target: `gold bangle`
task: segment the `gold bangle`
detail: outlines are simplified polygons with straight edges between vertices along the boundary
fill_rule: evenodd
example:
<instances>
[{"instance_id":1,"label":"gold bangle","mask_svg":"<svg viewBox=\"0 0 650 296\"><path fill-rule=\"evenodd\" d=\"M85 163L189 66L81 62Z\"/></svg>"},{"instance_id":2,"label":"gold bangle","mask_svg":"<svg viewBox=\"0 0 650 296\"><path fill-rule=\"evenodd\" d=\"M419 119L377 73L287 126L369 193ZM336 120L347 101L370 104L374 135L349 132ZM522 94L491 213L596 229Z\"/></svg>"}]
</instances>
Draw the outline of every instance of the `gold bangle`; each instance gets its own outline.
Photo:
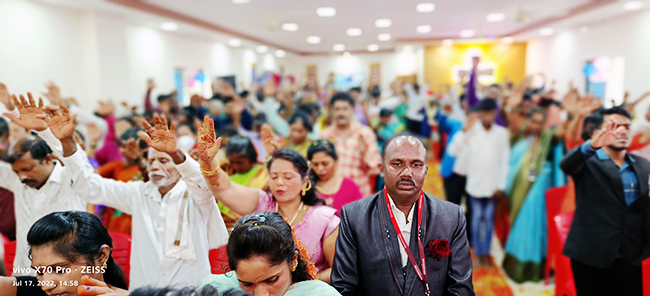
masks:
<instances>
[{"instance_id":1,"label":"gold bangle","mask_svg":"<svg viewBox=\"0 0 650 296\"><path fill-rule=\"evenodd\" d=\"M218 164L217 167L215 170L211 171L207 171L202 168L200 168L201 171L204 176L209 177L213 176L217 174L218 174L219 170L220 170L220 166Z\"/></svg>"}]
</instances>

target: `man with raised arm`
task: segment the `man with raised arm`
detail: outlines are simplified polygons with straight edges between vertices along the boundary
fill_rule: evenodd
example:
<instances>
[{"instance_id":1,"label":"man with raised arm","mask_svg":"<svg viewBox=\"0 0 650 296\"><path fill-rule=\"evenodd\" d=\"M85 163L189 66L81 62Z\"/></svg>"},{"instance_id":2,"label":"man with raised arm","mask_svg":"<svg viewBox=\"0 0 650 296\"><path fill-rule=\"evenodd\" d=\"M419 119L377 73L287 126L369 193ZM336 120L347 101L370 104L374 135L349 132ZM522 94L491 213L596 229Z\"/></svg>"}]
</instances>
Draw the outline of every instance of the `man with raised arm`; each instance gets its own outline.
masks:
<instances>
[{"instance_id":1,"label":"man with raised arm","mask_svg":"<svg viewBox=\"0 0 650 296\"><path fill-rule=\"evenodd\" d=\"M166 120L162 117L154 116L155 128L142 121L147 133L140 132L139 136L149 144L149 182L136 181L125 183L103 178L95 173L82 152L78 149L73 136L75 124L74 118L70 119L68 109L63 106L61 111L50 109L46 110L49 116L45 120L53 134L61 141L64 156L63 163L73 171L72 179L74 191L81 197L94 204L103 204L133 215L133 234L132 247L130 281L130 289L148 285L158 286L177 285L196 285L199 280L211 273L208 255L210 249L216 248L226 243L228 235L216 203L201 174L198 163L188 156L177 150L175 136L175 123L168 130Z\"/></svg>"}]
</instances>

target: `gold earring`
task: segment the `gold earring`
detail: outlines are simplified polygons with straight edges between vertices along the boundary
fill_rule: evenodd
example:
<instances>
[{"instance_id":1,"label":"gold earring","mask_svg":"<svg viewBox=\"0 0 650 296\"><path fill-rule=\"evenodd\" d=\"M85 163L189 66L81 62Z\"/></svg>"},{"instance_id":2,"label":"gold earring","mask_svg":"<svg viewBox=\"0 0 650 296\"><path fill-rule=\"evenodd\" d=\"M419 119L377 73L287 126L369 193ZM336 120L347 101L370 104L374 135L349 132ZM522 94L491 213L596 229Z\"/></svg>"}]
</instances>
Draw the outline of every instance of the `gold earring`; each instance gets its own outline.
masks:
<instances>
[{"instance_id":1,"label":"gold earring","mask_svg":"<svg viewBox=\"0 0 650 296\"><path fill-rule=\"evenodd\" d=\"M305 196L307 192L311 189L312 185L310 180L308 180L308 184L307 188L303 188L302 191L302 196Z\"/></svg>"},{"instance_id":2,"label":"gold earring","mask_svg":"<svg viewBox=\"0 0 650 296\"><path fill-rule=\"evenodd\" d=\"M295 261L294 262L294 263L291 269L291 272L295 272L296 269L298 264L297 260Z\"/></svg>"},{"instance_id":3,"label":"gold earring","mask_svg":"<svg viewBox=\"0 0 650 296\"><path fill-rule=\"evenodd\" d=\"M107 269L107 262L104 262L103 264L103 268L106 269Z\"/></svg>"}]
</instances>

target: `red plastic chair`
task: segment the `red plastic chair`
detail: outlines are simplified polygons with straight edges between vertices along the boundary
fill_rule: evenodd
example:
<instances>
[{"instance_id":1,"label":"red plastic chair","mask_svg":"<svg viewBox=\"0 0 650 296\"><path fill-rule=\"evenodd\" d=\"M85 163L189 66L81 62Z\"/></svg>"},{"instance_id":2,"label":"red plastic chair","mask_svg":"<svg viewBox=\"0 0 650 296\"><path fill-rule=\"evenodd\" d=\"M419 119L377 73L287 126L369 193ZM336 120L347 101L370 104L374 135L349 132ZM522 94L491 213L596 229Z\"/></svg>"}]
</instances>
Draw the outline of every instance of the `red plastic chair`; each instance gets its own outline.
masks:
<instances>
[{"instance_id":1,"label":"red plastic chair","mask_svg":"<svg viewBox=\"0 0 650 296\"><path fill-rule=\"evenodd\" d=\"M548 224L548 240L544 279L544 284L547 285L548 283L551 268L555 266L557 254L562 252L558 247L556 228L551 226L554 217L559 214L562 204L567 192L567 186L562 186L549 189L546 192L546 212Z\"/></svg>"},{"instance_id":2,"label":"red plastic chair","mask_svg":"<svg viewBox=\"0 0 650 296\"><path fill-rule=\"evenodd\" d=\"M112 237L113 241L112 256L118 266L122 269L127 285L129 284L130 274L130 268L131 246L131 236L121 233L111 232L108 234Z\"/></svg>"},{"instance_id":3,"label":"red plastic chair","mask_svg":"<svg viewBox=\"0 0 650 296\"><path fill-rule=\"evenodd\" d=\"M650 258L649 258L645 260L643 262L643 296L650 296Z\"/></svg>"},{"instance_id":4,"label":"red plastic chair","mask_svg":"<svg viewBox=\"0 0 650 296\"><path fill-rule=\"evenodd\" d=\"M227 252L226 248L227 244L217 249L213 249L209 251L209 259L211 267L211 274L225 274L229 270L229 266Z\"/></svg>"},{"instance_id":5,"label":"red plastic chair","mask_svg":"<svg viewBox=\"0 0 650 296\"><path fill-rule=\"evenodd\" d=\"M559 251L556 254L555 271L556 269L556 282L555 280L556 288L555 295L564 296L575 296L577 295L570 259L566 256L562 255L562 250L565 244L573 218L574 212L568 212L555 216L552 224L556 230L556 237Z\"/></svg>"},{"instance_id":6,"label":"red plastic chair","mask_svg":"<svg viewBox=\"0 0 650 296\"><path fill-rule=\"evenodd\" d=\"M16 241L11 241L6 237L3 234L2 239L2 240L4 248L4 262L6 274L8 276L12 275L13 271L13 265L16 254Z\"/></svg>"}]
</instances>

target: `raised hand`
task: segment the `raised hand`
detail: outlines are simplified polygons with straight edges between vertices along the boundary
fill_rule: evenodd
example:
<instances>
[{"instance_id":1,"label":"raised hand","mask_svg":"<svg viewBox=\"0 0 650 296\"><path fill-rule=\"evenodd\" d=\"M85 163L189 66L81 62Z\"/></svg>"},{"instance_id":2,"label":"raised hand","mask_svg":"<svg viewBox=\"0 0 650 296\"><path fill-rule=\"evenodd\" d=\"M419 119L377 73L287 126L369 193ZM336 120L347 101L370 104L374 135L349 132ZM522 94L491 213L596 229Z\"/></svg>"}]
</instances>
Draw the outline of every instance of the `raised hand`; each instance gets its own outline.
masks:
<instances>
[{"instance_id":1,"label":"raised hand","mask_svg":"<svg viewBox=\"0 0 650 296\"><path fill-rule=\"evenodd\" d=\"M45 97L46 97L52 106L60 106L63 102L63 100L60 94L60 90L58 86L53 82L49 81L43 85L47 88L47 92L43 93L40 93Z\"/></svg>"},{"instance_id":2,"label":"raised hand","mask_svg":"<svg viewBox=\"0 0 650 296\"><path fill-rule=\"evenodd\" d=\"M121 105L124 107L128 110L129 110L133 113L135 113L138 107L137 105L130 106L128 103L128 102L123 101L122 100Z\"/></svg>"},{"instance_id":3,"label":"raised hand","mask_svg":"<svg viewBox=\"0 0 650 296\"><path fill-rule=\"evenodd\" d=\"M68 109L63 103L60 109L54 108L49 106L45 109L45 113L49 116L41 115L37 116L47 123L47 125L56 138L60 140L68 139L74 137L74 135L76 124L76 114L71 117Z\"/></svg>"},{"instance_id":4,"label":"raised hand","mask_svg":"<svg viewBox=\"0 0 650 296\"><path fill-rule=\"evenodd\" d=\"M280 148L276 140L276 138L273 132L271 127L267 124L263 124L261 128L260 136L264 144L264 146L268 154L269 155L271 155Z\"/></svg>"},{"instance_id":5,"label":"raised hand","mask_svg":"<svg viewBox=\"0 0 650 296\"><path fill-rule=\"evenodd\" d=\"M238 96L235 91L231 84L225 81L220 79L219 81L218 79L218 85L219 93L220 93L225 96L231 97L234 99L238 97Z\"/></svg>"},{"instance_id":6,"label":"raised hand","mask_svg":"<svg viewBox=\"0 0 650 296\"><path fill-rule=\"evenodd\" d=\"M135 139L130 139L122 143L125 149L122 150L122 153L125 158L131 160L135 161L139 159L141 156L138 143Z\"/></svg>"},{"instance_id":7,"label":"raised hand","mask_svg":"<svg viewBox=\"0 0 650 296\"><path fill-rule=\"evenodd\" d=\"M155 128L150 125L146 120L142 120L142 124L147 132L138 131L138 135L143 140L151 147L159 152L172 153L176 152L177 148L176 139L175 137L176 123L172 122L170 128L168 128L167 121L164 117L159 116L158 114L154 114L154 122Z\"/></svg>"},{"instance_id":8,"label":"raised hand","mask_svg":"<svg viewBox=\"0 0 650 296\"><path fill-rule=\"evenodd\" d=\"M102 136L102 131L98 128L96 124L91 122L91 123L86 124L87 129L87 133L88 139L90 144L94 144L96 145L100 140Z\"/></svg>"},{"instance_id":9,"label":"raised hand","mask_svg":"<svg viewBox=\"0 0 650 296\"><path fill-rule=\"evenodd\" d=\"M117 288L110 287L104 282L91 278L88 276L82 276L81 281L81 285L78 286L78 294L82 296L89 296L102 295L106 296L125 295L125 296L129 294L128 291Z\"/></svg>"},{"instance_id":10,"label":"raised hand","mask_svg":"<svg viewBox=\"0 0 650 296\"><path fill-rule=\"evenodd\" d=\"M216 138L214 126L214 122L211 118L206 115L204 119L203 123L197 122L198 140L197 146L198 150L198 156L201 161L208 163L214 159L218 152L221 145L222 138Z\"/></svg>"},{"instance_id":11,"label":"raised hand","mask_svg":"<svg viewBox=\"0 0 650 296\"><path fill-rule=\"evenodd\" d=\"M562 108L571 114L575 114L578 113L579 108L580 104L580 97L578 92L576 88L571 88L570 90L565 96L562 102Z\"/></svg>"},{"instance_id":12,"label":"raised hand","mask_svg":"<svg viewBox=\"0 0 650 296\"><path fill-rule=\"evenodd\" d=\"M478 120L478 114L474 112L475 113L470 113L465 123L465 125L463 129L464 132L466 132L470 130Z\"/></svg>"},{"instance_id":13,"label":"raised hand","mask_svg":"<svg viewBox=\"0 0 650 296\"><path fill-rule=\"evenodd\" d=\"M274 79L268 79L263 89L264 96L267 97L275 97L277 93L277 88L273 80Z\"/></svg>"},{"instance_id":14,"label":"raised hand","mask_svg":"<svg viewBox=\"0 0 650 296\"><path fill-rule=\"evenodd\" d=\"M34 100L31 93L27 93L29 100L28 102L23 95L20 95L20 102L15 95L12 96L14 103L18 109L21 117L17 117L10 113L4 113L4 115L20 126L26 129L31 130L42 131L48 129L48 124L41 118L45 113L42 108L43 108L43 102L42 98L39 98L39 103L37 106Z\"/></svg>"},{"instance_id":15,"label":"raised hand","mask_svg":"<svg viewBox=\"0 0 650 296\"><path fill-rule=\"evenodd\" d=\"M12 100L11 96L8 91L7 87L2 83L0 83L0 103L4 104L6 108L10 111L14 110L15 107Z\"/></svg>"},{"instance_id":16,"label":"raised hand","mask_svg":"<svg viewBox=\"0 0 650 296\"><path fill-rule=\"evenodd\" d=\"M594 136L592 138L591 142L591 146L596 149L603 147L608 146L614 143L618 137L620 135L625 132L625 127L622 126L617 128L618 123L615 119L610 119L605 128L595 132Z\"/></svg>"},{"instance_id":17,"label":"raised hand","mask_svg":"<svg viewBox=\"0 0 650 296\"><path fill-rule=\"evenodd\" d=\"M601 100L597 98L590 94L591 95L587 95L580 100L578 108L578 114L584 116L588 115L597 110L602 106Z\"/></svg>"},{"instance_id":18,"label":"raised hand","mask_svg":"<svg viewBox=\"0 0 650 296\"><path fill-rule=\"evenodd\" d=\"M148 79L147 82L147 90L150 91L156 86L154 80L152 79Z\"/></svg>"},{"instance_id":19,"label":"raised hand","mask_svg":"<svg viewBox=\"0 0 650 296\"><path fill-rule=\"evenodd\" d=\"M113 114L115 107L112 101L108 100L109 101L98 101L99 105L98 109L94 110L103 117L107 117Z\"/></svg>"}]
</instances>

